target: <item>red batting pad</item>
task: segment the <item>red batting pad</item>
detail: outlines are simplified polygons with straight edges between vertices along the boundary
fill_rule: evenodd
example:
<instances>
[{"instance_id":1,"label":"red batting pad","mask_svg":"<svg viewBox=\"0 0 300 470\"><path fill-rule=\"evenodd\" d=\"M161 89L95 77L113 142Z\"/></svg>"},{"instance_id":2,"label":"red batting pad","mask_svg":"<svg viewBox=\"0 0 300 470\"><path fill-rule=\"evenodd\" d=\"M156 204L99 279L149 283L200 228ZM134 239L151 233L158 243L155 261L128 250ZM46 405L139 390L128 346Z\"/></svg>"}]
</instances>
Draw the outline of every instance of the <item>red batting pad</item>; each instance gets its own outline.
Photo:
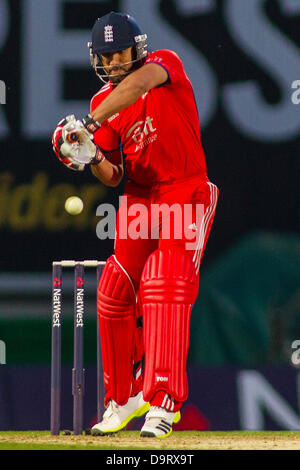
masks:
<instances>
[{"instance_id":1,"label":"red batting pad","mask_svg":"<svg viewBox=\"0 0 300 470\"><path fill-rule=\"evenodd\" d=\"M113 255L107 261L99 283L97 305L101 342L104 377L104 381L106 390L105 403L106 405L111 398L121 405L126 404L130 395L133 378L133 365L136 329L136 298L133 286L127 274L117 262Z\"/></svg>"},{"instance_id":2,"label":"red batting pad","mask_svg":"<svg viewBox=\"0 0 300 470\"><path fill-rule=\"evenodd\" d=\"M198 288L198 277L195 272L195 267L190 253L175 247L164 250L157 250L149 257L144 269L141 281L141 296L143 307L144 341L145 355L145 368L143 392L145 401L151 401L157 391L165 391L172 398L178 401L186 400L188 392L188 386L186 374L186 364L190 335L189 331L191 310L197 296Z\"/></svg>"}]
</instances>

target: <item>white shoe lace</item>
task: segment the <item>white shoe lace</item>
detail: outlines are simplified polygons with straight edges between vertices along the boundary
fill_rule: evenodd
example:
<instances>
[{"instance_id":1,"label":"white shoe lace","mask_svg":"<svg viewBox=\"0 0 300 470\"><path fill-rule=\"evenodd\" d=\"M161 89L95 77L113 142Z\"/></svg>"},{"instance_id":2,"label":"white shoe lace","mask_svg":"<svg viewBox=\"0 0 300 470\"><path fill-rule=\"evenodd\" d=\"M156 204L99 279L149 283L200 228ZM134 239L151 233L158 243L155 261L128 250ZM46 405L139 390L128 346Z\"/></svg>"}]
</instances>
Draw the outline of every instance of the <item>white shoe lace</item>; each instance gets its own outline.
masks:
<instances>
[{"instance_id":1,"label":"white shoe lace","mask_svg":"<svg viewBox=\"0 0 300 470\"><path fill-rule=\"evenodd\" d=\"M110 419L112 415L118 412L119 405L113 400L110 400L106 410L103 415L103 419L102 422L104 423L106 422Z\"/></svg>"}]
</instances>

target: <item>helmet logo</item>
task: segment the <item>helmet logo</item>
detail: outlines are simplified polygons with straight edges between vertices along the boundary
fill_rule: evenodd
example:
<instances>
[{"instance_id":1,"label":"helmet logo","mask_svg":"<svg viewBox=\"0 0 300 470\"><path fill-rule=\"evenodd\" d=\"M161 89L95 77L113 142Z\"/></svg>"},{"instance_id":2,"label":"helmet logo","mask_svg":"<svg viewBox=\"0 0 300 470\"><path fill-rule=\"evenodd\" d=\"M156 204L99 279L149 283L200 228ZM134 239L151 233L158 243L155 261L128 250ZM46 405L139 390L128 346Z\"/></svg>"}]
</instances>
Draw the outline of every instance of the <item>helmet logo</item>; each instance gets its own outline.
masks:
<instances>
[{"instance_id":1,"label":"helmet logo","mask_svg":"<svg viewBox=\"0 0 300 470\"><path fill-rule=\"evenodd\" d=\"M114 38L113 37L113 27L112 25L108 25L104 27L104 38L105 42L113 42Z\"/></svg>"}]
</instances>

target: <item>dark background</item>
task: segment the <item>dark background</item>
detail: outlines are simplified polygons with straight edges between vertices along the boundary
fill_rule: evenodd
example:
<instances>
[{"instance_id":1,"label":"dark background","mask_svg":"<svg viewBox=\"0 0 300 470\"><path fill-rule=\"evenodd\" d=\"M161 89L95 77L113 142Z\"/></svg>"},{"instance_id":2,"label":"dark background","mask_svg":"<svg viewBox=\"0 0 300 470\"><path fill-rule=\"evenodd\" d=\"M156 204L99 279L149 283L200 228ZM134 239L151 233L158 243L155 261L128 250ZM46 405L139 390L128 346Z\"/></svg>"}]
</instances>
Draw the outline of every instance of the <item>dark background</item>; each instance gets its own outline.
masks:
<instances>
[{"instance_id":1,"label":"dark background","mask_svg":"<svg viewBox=\"0 0 300 470\"><path fill-rule=\"evenodd\" d=\"M206 266L221 253L244 235L260 229L276 232L299 232L298 188L299 184L299 134L285 141L269 142L248 138L231 125L222 106L219 92L224 84L254 79L266 104L276 106L282 98L282 91L274 76L248 56L229 33L224 17L225 1L216 1L214 11L183 17L174 0L156 2L161 16L180 34L204 55L217 78L218 87L217 108L209 122L202 129L202 140L206 154L209 178L220 188L220 197L215 220L204 261ZM76 221L65 214L63 208L64 201L69 194L63 188L59 193L56 212L65 222L68 228L46 229L43 223L41 214L32 229L12 227L9 219L11 191L23 183L30 183L37 173L42 172L48 176L46 194L53 185L61 183L72 184L76 190L83 185L98 184L87 168L83 174L69 171L59 163L52 152L50 141L52 129L49 121L49 135L40 139L30 140L21 134L22 108L22 71L21 49L26 39L22 34L22 1L8 1L11 14L8 37L0 52L1 69L0 78L5 81L7 88L7 104L0 107L7 119L10 131L8 138L0 140L0 174L8 172L14 177L6 200L3 195L3 184L0 222L1 236L1 269L5 271L28 270L33 271L48 270L52 260L62 258L93 258L104 259L111 253L113 244L112 240L101 241L97 239L95 229L97 218L90 216L88 227L76 227ZM104 2L62 2L63 14L62 28L66 30L72 28L91 28L95 19L113 9L118 10L120 4L116 1ZM84 100L88 111L89 100L101 85L90 66L87 52L87 69L66 67L62 71L64 100ZM261 1L264 16L283 34L300 47L299 15L284 15L278 1ZM117 207L118 196L122 191L122 184L118 189L102 188L102 195L96 203L112 201ZM29 204L25 199L20 213L25 215ZM47 209L42 194L40 214ZM51 93L44 82L44 93ZM290 82L300 77L290 76ZM151 31L147 31L151 45ZM57 121L63 116L57 115Z\"/></svg>"}]
</instances>

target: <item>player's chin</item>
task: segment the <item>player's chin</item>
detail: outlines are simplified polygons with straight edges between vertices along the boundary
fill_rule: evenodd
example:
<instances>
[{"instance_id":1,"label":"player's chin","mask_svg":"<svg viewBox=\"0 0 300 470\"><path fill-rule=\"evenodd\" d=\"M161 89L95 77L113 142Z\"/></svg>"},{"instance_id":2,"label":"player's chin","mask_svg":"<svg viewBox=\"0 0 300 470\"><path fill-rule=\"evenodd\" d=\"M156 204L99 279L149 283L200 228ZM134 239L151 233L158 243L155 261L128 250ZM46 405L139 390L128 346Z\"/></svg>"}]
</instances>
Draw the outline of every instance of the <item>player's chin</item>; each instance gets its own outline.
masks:
<instances>
[{"instance_id":1,"label":"player's chin","mask_svg":"<svg viewBox=\"0 0 300 470\"><path fill-rule=\"evenodd\" d=\"M110 80L113 84L117 84L124 80L125 77L126 79L127 73L117 73L115 74L111 74L110 76Z\"/></svg>"}]
</instances>

